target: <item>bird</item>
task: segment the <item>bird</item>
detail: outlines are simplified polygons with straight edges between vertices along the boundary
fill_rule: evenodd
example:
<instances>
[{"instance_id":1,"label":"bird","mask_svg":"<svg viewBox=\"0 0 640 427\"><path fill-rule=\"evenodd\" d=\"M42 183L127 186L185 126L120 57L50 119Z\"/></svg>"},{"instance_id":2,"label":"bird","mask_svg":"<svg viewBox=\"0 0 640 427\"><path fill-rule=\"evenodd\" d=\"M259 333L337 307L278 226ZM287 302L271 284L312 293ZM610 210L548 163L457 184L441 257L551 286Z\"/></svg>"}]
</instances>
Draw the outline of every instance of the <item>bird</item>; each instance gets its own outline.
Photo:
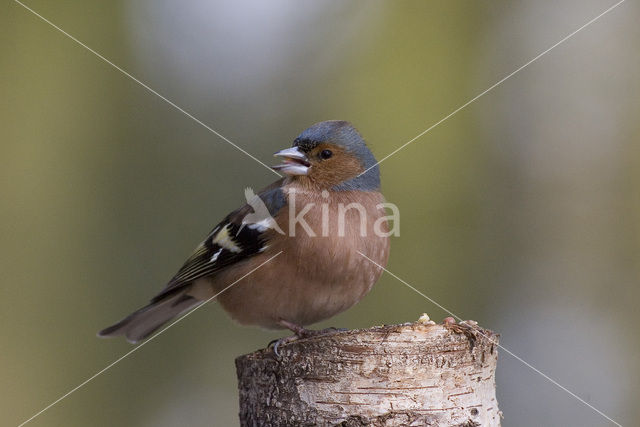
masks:
<instances>
[{"instance_id":1,"label":"bird","mask_svg":"<svg viewBox=\"0 0 640 427\"><path fill-rule=\"evenodd\" d=\"M167 323L215 297L224 310L238 323L274 330L291 330L295 334L292 338L309 336L314 332L307 327L346 310L361 300L380 277L389 257L390 246L388 221L380 188L380 173L376 159L357 130L347 121L331 120L317 123L304 130L294 140L292 146L273 154L282 161L271 168L282 174L280 179L256 193L249 189L245 190L247 203L229 214L211 231L162 290L146 305L115 324L100 331L98 337L123 336L133 344L143 341Z\"/></svg>"}]
</instances>

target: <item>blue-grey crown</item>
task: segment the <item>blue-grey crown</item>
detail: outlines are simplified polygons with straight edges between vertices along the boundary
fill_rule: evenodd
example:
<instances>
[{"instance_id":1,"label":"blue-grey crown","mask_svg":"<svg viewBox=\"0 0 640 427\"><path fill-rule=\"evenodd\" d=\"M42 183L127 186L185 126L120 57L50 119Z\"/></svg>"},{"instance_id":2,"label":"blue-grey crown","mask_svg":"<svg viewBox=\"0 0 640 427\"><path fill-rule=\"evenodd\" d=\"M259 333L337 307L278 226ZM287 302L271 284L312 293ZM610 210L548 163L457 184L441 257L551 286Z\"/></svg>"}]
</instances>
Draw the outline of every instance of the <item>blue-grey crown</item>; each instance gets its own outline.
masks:
<instances>
[{"instance_id":1,"label":"blue-grey crown","mask_svg":"<svg viewBox=\"0 0 640 427\"><path fill-rule=\"evenodd\" d=\"M325 142L329 142L343 147L349 152L355 155L361 162L363 167L366 172L334 187L333 189L339 191L357 190L366 191L372 191L380 189L380 178L379 169L375 157L366 145L365 141L355 128L347 121L332 120L317 123L303 131L294 141L293 145L304 151L309 151L319 144Z\"/></svg>"}]
</instances>

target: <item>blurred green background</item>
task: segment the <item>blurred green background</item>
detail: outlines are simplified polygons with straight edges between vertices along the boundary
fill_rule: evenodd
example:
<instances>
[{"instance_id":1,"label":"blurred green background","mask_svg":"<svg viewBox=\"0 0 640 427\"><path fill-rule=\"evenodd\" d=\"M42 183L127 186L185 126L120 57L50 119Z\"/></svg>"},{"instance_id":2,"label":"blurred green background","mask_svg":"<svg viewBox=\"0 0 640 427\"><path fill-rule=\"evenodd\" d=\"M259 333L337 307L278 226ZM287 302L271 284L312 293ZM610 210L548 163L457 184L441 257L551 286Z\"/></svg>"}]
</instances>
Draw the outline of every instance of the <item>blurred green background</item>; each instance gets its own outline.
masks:
<instances>
[{"instance_id":1,"label":"blurred green background","mask_svg":"<svg viewBox=\"0 0 640 427\"><path fill-rule=\"evenodd\" d=\"M622 424L631 425L640 420L639 312L640 244L640 96L639 5L628 1L382 164L383 192L401 211L401 236L393 239L389 269L455 313L501 333L503 345ZM214 224L243 201L243 187L261 188L275 177L267 170L12 1L4 1L0 13L0 130L2 161L0 172L0 339L0 425L17 425L133 347L121 340L98 340L95 332L139 307L160 289ZM267 163L304 128L320 120L346 119L359 129L380 159L614 3L603 1L237 1L27 1L30 7ZM180 323L31 422L30 426L237 426L237 402L234 357L261 347L281 334L236 326L214 303ZM611 426L607 420L502 351L497 374L498 395L506 426ZM437 321L448 315L386 274L358 306L319 326L362 327L415 320L425 310Z\"/></svg>"}]
</instances>

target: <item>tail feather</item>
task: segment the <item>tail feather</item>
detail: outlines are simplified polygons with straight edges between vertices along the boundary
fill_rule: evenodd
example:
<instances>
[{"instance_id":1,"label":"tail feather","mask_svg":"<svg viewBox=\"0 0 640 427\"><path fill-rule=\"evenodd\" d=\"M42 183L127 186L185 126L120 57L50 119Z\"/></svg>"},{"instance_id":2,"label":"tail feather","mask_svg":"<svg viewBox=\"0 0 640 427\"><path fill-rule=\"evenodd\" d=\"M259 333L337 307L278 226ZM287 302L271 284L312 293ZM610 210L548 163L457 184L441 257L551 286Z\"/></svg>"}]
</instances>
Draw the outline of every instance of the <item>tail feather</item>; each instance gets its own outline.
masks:
<instances>
[{"instance_id":1,"label":"tail feather","mask_svg":"<svg viewBox=\"0 0 640 427\"><path fill-rule=\"evenodd\" d=\"M136 311L117 323L104 329L98 333L98 337L111 337L124 335L129 342L133 343L137 343L147 338L166 323L192 308L205 302L180 292L176 294L170 295L159 301L153 302L146 306Z\"/></svg>"}]
</instances>

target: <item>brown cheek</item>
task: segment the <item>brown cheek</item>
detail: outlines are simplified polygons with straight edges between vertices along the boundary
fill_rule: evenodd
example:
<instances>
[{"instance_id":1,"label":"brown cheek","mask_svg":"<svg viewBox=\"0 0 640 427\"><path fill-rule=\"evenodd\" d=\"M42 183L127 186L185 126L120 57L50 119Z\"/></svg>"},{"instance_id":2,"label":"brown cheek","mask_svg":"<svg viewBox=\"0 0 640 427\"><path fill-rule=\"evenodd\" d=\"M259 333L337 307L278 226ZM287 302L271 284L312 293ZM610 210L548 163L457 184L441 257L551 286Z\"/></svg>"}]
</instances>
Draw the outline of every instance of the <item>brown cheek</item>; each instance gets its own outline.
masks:
<instances>
[{"instance_id":1,"label":"brown cheek","mask_svg":"<svg viewBox=\"0 0 640 427\"><path fill-rule=\"evenodd\" d=\"M330 161L320 162L311 169L313 170L311 177L317 182L327 186L332 186L354 177L363 171L363 169L360 163L356 158L339 153Z\"/></svg>"}]
</instances>

